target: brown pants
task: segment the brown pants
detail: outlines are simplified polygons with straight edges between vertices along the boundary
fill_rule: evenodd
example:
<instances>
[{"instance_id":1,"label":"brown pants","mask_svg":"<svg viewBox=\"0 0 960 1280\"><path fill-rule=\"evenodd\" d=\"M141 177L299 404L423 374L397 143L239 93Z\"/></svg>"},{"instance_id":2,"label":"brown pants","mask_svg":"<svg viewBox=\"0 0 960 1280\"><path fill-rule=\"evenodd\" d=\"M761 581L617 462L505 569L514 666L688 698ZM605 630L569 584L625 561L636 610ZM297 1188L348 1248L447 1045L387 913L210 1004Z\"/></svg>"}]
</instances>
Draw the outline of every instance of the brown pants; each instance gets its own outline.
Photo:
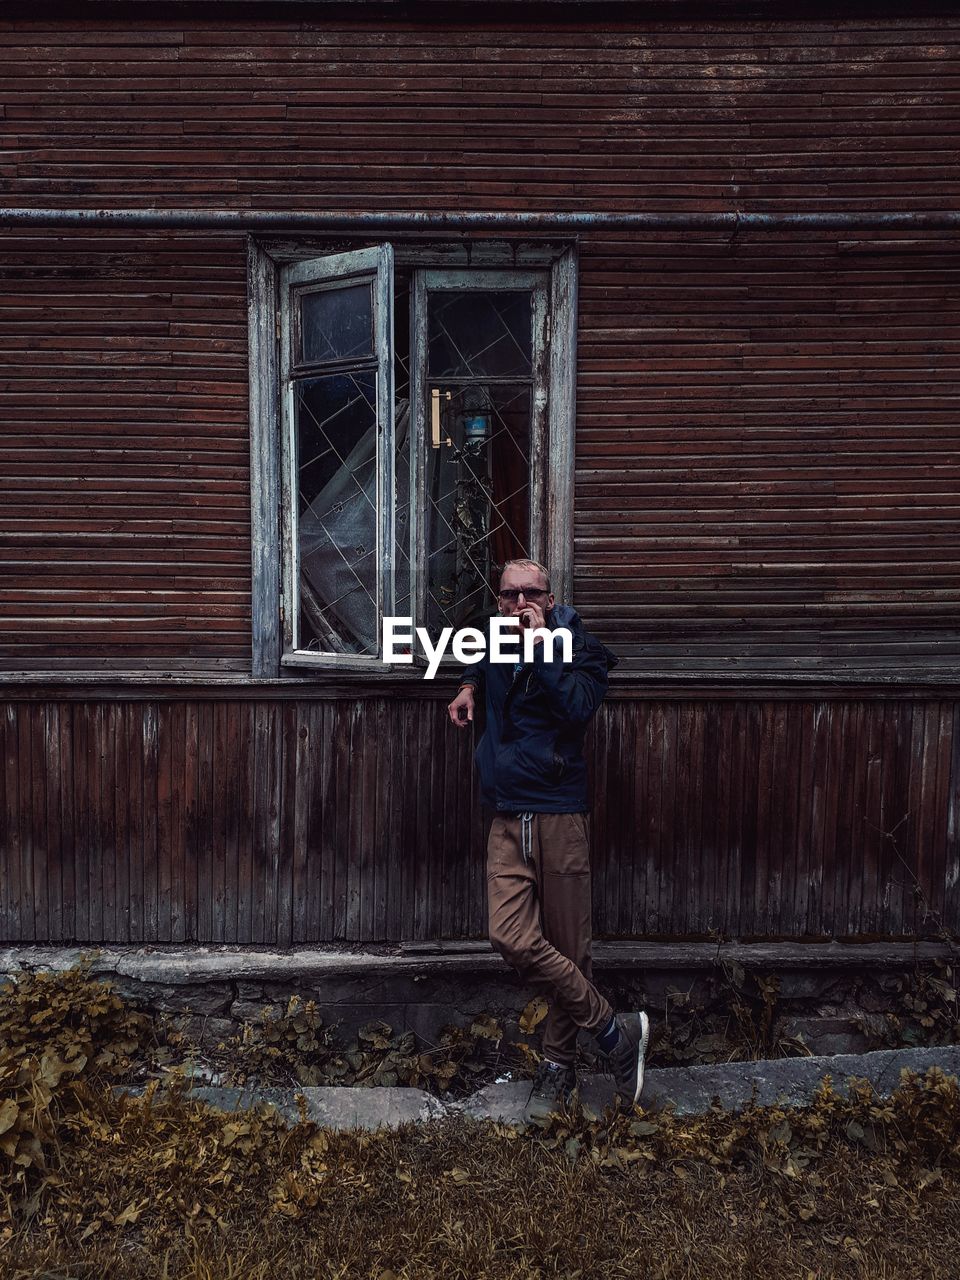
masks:
<instances>
[{"instance_id":1,"label":"brown pants","mask_svg":"<svg viewBox=\"0 0 960 1280\"><path fill-rule=\"evenodd\" d=\"M565 1066L574 1064L578 1029L603 1030L614 1011L591 982L592 909L587 814L534 814L524 833L520 816L497 813L488 838L487 883L490 940L493 946L524 979L547 991L551 997L543 1035L543 1055Z\"/></svg>"}]
</instances>

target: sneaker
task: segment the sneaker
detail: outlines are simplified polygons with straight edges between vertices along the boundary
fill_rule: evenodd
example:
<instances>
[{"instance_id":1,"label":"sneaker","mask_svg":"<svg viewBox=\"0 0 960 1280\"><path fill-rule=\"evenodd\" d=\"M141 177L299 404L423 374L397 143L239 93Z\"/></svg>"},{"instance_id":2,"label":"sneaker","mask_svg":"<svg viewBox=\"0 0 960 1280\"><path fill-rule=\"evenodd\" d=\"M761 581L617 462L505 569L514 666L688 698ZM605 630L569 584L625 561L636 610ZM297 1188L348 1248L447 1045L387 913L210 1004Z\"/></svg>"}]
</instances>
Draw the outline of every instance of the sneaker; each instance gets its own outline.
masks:
<instances>
[{"instance_id":1,"label":"sneaker","mask_svg":"<svg viewBox=\"0 0 960 1280\"><path fill-rule=\"evenodd\" d=\"M530 1095L524 1111L524 1123L544 1122L551 1113L568 1104L577 1085L576 1073L574 1067L565 1067L543 1058L538 1065L534 1078Z\"/></svg>"},{"instance_id":2,"label":"sneaker","mask_svg":"<svg viewBox=\"0 0 960 1280\"><path fill-rule=\"evenodd\" d=\"M619 1040L609 1054L605 1055L614 1078L617 1090L626 1102L633 1105L639 1100L643 1085L644 1073L644 1062L649 1040L649 1020L646 1012L616 1014L616 1023L620 1033Z\"/></svg>"}]
</instances>

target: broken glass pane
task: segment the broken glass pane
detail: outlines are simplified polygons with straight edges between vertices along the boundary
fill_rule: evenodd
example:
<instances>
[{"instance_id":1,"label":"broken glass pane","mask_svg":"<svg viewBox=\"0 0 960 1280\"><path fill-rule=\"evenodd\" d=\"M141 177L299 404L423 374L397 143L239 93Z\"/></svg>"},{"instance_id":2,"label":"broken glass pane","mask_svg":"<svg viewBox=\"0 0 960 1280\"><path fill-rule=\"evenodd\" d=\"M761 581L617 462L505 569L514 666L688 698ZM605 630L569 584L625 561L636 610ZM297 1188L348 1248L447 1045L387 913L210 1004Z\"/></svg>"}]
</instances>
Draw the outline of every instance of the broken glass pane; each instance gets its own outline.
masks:
<instances>
[{"instance_id":1,"label":"broken glass pane","mask_svg":"<svg viewBox=\"0 0 960 1280\"><path fill-rule=\"evenodd\" d=\"M371 356L373 351L373 307L371 282L306 292L300 294L301 338L301 363L318 363L335 360L360 359Z\"/></svg>"},{"instance_id":2,"label":"broken glass pane","mask_svg":"<svg viewBox=\"0 0 960 1280\"><path fill-rule=\"evenodd\" d=\"M295 419L297 432L299 587L299 648L323 652L374 654L378 651L377 570L376 449L377 445L376 370L303 379L295 385Z\"/></svg>"},{"instance_id":3,"label":"broken glass pane","mask_svg":"<svg viewBox=\"0 0 960 1280\"><path fill-rule=\"evenodd\" d=\"M462 377L528 377L532 370L532 300L530 291L470 291L431 291L428 296L428 377L433 378Z\"/></svg>"}]
</instances>

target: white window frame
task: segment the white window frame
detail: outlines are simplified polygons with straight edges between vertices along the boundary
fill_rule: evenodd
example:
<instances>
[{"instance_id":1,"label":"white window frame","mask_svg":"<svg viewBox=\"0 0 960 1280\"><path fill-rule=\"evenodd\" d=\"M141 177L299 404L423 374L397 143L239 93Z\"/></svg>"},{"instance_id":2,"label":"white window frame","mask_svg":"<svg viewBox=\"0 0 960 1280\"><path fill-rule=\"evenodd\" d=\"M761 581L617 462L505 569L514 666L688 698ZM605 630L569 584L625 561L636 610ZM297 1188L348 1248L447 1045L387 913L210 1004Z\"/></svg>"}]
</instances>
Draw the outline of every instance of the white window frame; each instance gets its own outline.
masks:
<instances>
[{"instance_id":1,"label":"white window frame","mask_svg":"<svg viewBox=\"0 0 960 1280\"><path fill-rule=\"evenodd\" d=\"M383 665L380 656L307 651L299 648L299 558L295 384L291 362L295 313L288 301L299 286L347 285L369 280L372 287L373 344L377 367L376 386L376 598L377 636L382 634L382 617L394 614L394 414L393 249L388 243L370 248L319 257L284 266L280 272L280 341L279 368L281 399L280 418L280 514L282 553L281 614L283 638L282 666L315 668L319 661L325 667L361 670Z\"/></svg>"},{"instance_id":2,"label":"white window frame","mask_svg":"<svg viewBox=\"0 0 960 1280\"><path fill-rule=\"evenodd\" d=\"M384 663L379 656L293 651L291 595L296 580L295 495L292 400L288 298L290 285L320 278L318 272L376 274L378 374L378 405L386 406L378 434L378 611L390 614L394 600L393 265L416 268L415 287L514 287L545 272L539 303L534 283L534 325L541 325L545 352L542 372L535 376L534 410L531 425L531 467L540 471L531 484L531 552L550 566L557 600L572 603L574 446L577 301L577 246L483 242L471 245L382 244L351 249L314 242L264 241L252 236L248 240L249 359L250 377L252 580L252 675L261 678L280 678L286 669L402 679L421 679L419 669ZM416 500L416 454L425 429L425 405L420 405L419 380L426 374L411 363L411 565L416 559L422 513ZM410 332L414 353L421 346Z\"/></svg>"}]
</instances>

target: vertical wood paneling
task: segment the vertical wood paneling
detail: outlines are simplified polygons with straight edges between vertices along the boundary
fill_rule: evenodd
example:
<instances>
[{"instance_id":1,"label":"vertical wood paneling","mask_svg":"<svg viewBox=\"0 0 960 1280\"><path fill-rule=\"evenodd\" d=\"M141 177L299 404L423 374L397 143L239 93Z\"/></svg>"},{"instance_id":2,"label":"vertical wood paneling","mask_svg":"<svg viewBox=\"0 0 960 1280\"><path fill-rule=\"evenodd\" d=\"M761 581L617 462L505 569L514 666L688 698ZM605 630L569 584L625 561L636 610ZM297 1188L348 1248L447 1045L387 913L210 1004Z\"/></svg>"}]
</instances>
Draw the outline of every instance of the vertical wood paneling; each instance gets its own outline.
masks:
<instances>
[{"instance_id":1,"label":"vertical wood paneling","mask_svg":"<svg viewBox=\"0 0 960 1280\"><path fill-rule=\"evenodd\" d=\"M721 838L719 829L729 808L729 756L724 748L723 733L726 721L716 704L707 702L704 706L705 719L702 772L703 782L701 816L700 872L705 886L706 911L700 927L706 932L719 935L724 926L725 892L721 892L718 883L721 867L719 850L728 848Z\"/></svg>"},{"instance_id":2,"label":"vertical wood paneling","mask_svg":"<svg viewBox=\"0 0 960 1280\"><path fill-rule=\"evenodd\" d=\"M248 939L253 937L254 885L254 807L256 768L256 705L248 702L238 707L240 764L237 781L239 792L240 824L238 848L238 899L236 913L238 939Z\"/></svg>"},{"instance_id":3,"label":"vertical wood paneling","mask_svg":"<svg viewBox=\"0 0 960 1280\"><path fill-rule=\"evenodd\" d=\"M89 776L91 710L86 704L72 704L73 754L75 772L71 778L64 780L64 784L74 793L76 814L76 889L75 936L79 939L93 938L90 927L88 870L92 835L90 815ZM132 901L132 908L136 913L142 929L144 924L142 888L140 899ZM139 868L142 879L146 850L144 849Z\"/></svg>"},{"instance_id":4,"label":"vertical wood paneling","mask_svg":"<svg viewBox=\"0 0 960 1280\"><path fill-rule=\"evenodd\" d=\"M647 722L649 708L645 702L629 702L622 707L623 718L630 724L629 738L632 744L634 765L629 775L624 780L625 796L637 823L637 834L642 838L641 824L645 818L648 759ZM630 935L640 934L645 930L646 856L635 856L630 862L630 875L628 889L631 907L627 930ZM591 821L595 824L595 813ZM626 797L628 791L633 793Z\"/></svg>"},{"instance_id":5,"label":"vertical wood paneling","mask_svg":"<svg viewBox=\"0 0 960 1280\"><path fill-rule=\"evenodd\" d=\"M354 702L347 707L349 722L349 743L346 774L341 774L340 785L344 786L349 811L345 847L350 850L350 858L340 860L346 871L344 923L343 939L356 941L361 935L360 903L362 883L362 869L361 865L363 824L363 777L364 755L368 739L364 713L366 709L362 703Z\"/></svg>"},{"instance_id":6,"label":"vertical wood paneling","mask_svg":"<svg viewBox=\"0 0 960 1280\"><path fill-rule=\"evenodd\" d=\"M213 702L199 702L196 707L197 723L197 790L196 795L197 817L196 877L197 893L197 928L202 937L214 940L214 884L212 854L214 842L214 806L213 802L214 764ZM255 793L256 767L256 747L252 741L250 750L251 774L249 781L251 802L249 827L250 839L254 839L255 825L252 800ZM248 922L248 937L254 941L254 925L252 915ZM256 703L247 705L251 714L256 714L259 709ZM247 885L252 886L254 879L251 865L251 875Z\"/></svg>"},{"instance_id":7,"label":"vertical wood paneling","mask_svg":"<svg viewBox=\"0 0 960 1280\"><path fill-rule=\"evenodd\" d=\"M293 885L296 872L296 806L297 705L293 702L285 702L278 705L279 731L281 738L280 762L281 766L278 788L280 817L277 850L277 884L275 936L280 946L289 947L293 942Z\"/></svg>"},{"instance_id":8,"label":"vertical wood paneling","mask_svg":"<svg viewBox=\"0 0 960 1280\"><path fill-rule=\"evenodd\" d=\"M287 793L291 798L285 805L285 829L290 831L292 840L291 911L291 944L301 943L308 937L310 880L319 874L319 866L314 864L313 825L314 762L319 749L314 746L312 721L313 703L294 703L294 760L287 781Z\"/></svg>"},{"instance_id":9,"label":"vertical wood paneling","mask_svg":"<svg viewBox=\"0 0 960 1280\"><path fill-rule=\"evenodd\" d=\"M174 744L171 739L171 705L158 708L157 727L158 766L157 771L157 848L155 890L155 905L158 935L164 942L170 939L172 882L171 851L174 835L172 820L174 777ZM214 814L221 825L225 818L224 810L218 807L218 794L214 793ZM218 753L214 776L216 781L223 775L222 757Z\"/></svg>"},{"instance_id":10,"label":"vertical wood paneling","mask_svg":"<svg viewBox=\"0 0 960 1280\"><path fill-rule=\"evenodd\" d=\"M867 762L866 705L859 698L854 705L856 721L850 746L850 763L843 777L845 798L849 807L848 837L845 854L838 864L842 877L837 899L844 904L846 915L845 932L856 932L856 921L859 914L863 877L863 861L867 854L869 837L864 800L864 790Z\"/></svg>"},{"instance_id":11,"label":"vertical wood paneling","mask_svg":"<svg viewBox=\"0 0 960 1280\"><path fill-rule=\"evenodd\" d=\"M76 896L77 892L75 834L75 789L68 782L74 775L72 719L72 703L62 702L57 705L58 768L53 789L58 800L60 815L59 846L54 839L50 843L49 854L53 863L58 866L62 891L63 913L60 938L76 937ZM128 894L125 922L129 928L130 898L128 880ZM139 753L133 753L131 760L132 768L139 759ZM129 878L130 865L126 870Z\"/></svg>"},{"instance_id":12,"label":"vertical wood paneling","mask_svg":"<svg viewBox=\"0 0 960 1280\"><path fill-rule=\"evenodd\" d=\"M104 815L103 893L104 908L103 931L108 936L116 936L125 929L121 916L120 902L124 896L121 862L128 863L125 834L125 815L118 811L118 800L126 792L125 767L122 759L125 721L123 704L113 703L106 708L104 763L101 804ZM168 881L172 876L172 866L166 869Z\"/></svg>"},{"instance_id":13,"label":"vertical wood paneling","mask_svg":"<svg viewBox=\"0 0 960 1280\"><path fill-rule=\"evenodd\" d=\"M198 930L199 892L198 872L200 858L199 809L198 805L199 769L199 719L197 703L184 703L184 731L183 792L181 814L183 823L182 860L183 929L182 934L184 940L196 937ZM238 780L238 806L240 814L241 839L250 834L249 816L246 804L250 793L247 779L242 773ZM237 910L241 912L248 880L244 880L242 865L239 878ZM250 768L249 754L243 749L241 753L242 769ZM241 704L237 711L244 721L249 710L248 704ZM238 925L238 937L243 936L241 929Z\"/></svg>"},{"instance_id":14,"label":"vertical wood paneling","mask_svg":"<svg viewBox=\"0 0 960 1280\"><path fill-rule=\"evenodd\" d=\"M758 753L759 728L757 720L763 709L759 704L749 702L744 704L743 753L739 810L741 823L740 842L741 865L739 886L732 886L734 892L739 888L738 932L740 936L749 936L751 924L755 925L760 916L757 909L756 892L758 831L757 808L759 800L760 782L755 772Z\"/></svg>"},{"instance_id":15,"label":"vertical wood paneling","mask_svg":"<svg viewBox=\"0 0 960 1280\"><path fill-rule=\"evenodd\" d=\"M951 764L948 773L946 845L945 850L946 869L944 922L950 927L949 922L957 919L960 912L960 702L952 706L951 717Z\"/></svg>"},{"instance_id":16,"label":"vertical wood paneling","mask_svg":"<svg viewBox=\"0 0 960 1280\"><path fill-rule=\"evenodd\" d=\"M265 869L265 915L262 941L266 942L279 938L279 923L282 855L281 844L281 794L284 757L282 729L282 716L285 703L268 703L267 742L268 750L267 834L267 861Z\"/></svg>"},{"instance_id":17,"label":"vertical wood paneling","mask_svg":"<svg viewBox=\"0 0 960 1280\"><path fill-rule=\"evenodd\" d=\"M19 750L18 793L20 806L19 825L20 882L27 906L26 926L33 932L37 931L37 907L33 865L33 847L34 837L32 817L33 797L32 792L31 709L28 708L18 731Z\"/></svg>"},{"instance_id":18,"label":"vertical wood paneling","mask_svg":"<svg viewBox=\"0 0 960 1280\"><path fill-rule=\"evenodd\" d=\"M859 934L875 932L878 902L882 892L883 841L882 828L883 807L882 802L882 790L883 746L885 738L885 708L868 708L868 733L865 787L865 809L867 817L863 829L864 856L862 860L863 871L858 904L858 918L854 931Z\"/></svg>"},{"instance_id":19,"label":"vertical wood paneling","mask_svg":"<svg viewBox=\"0 0 960 1280\"><path fill-rule=\"evenodd\" d=\"M708 713L704 703L698 700L692 704L690 756L690 770L694 783L690 796L687 846L691 868L691 877L698 885L695 909L688 918L688 932L702 934L711 928L710 882L706 865L710 855L709 840L705 839L704 820L708 771L711 787L715 778L713 762L705 767L705 756L709 736ZM629 769L623 770L629 777Z\"/></svg>"},{"instance_id":20,"label":"vertical wood paneling","mask_svg":"<svg viewBox=\"0 0 960 1280\"><path fill-rule=\"evenodd\" d=\"M436 894L440 907L440 936L451 937L453 930L455 879L455 862L458 852L454 844L455 832L455 823L449 799L453 796L456 779L455 771L457 760L452 733L445 733L446 726L441 726L441 731L444 735L439 744L439 752L436 758L435 769L438 775L437 804L434 816L434 829L440 866Z\"/></svg>"},{"instance_id":21,"label":"vertical wood paneling","mask_svg":"<svg viewBox=\"0 0 960 1280\"><path fill-rule=\"evenodd\" d=\"M28 819L29 829L28 846L30 850L30 870L34 908L34 928L41 937L49 936L49 917L47 864L44 834L46 822L46 784L42 706L36 706L30 709L29 735L30 747L29 771L30 781L30 798Z\"/></svg>"},{"instance_id":22,"label":"vertical wood paneling","mask_svg":"<svg viewBox=\"0 0 960 1280\"><path fill-rule=\"evenodd\" d=\"M742 870L742 841L741 826L743 807L745 734L745 706L739 703L720 713L722 721L727 730L726 738L729 761L729 782L726 794L726 821L720 828L716 855L718 867L717 871L718 891L721 897L721 930L724 937L737 936L742 905L740 889Z\"/></svg>"},{"instance_id":23,"label":"vertical wood paneling","mask_svg":"<svg viewBox=\"0 0 960 1280\"><path fill-rule=\"evenodd\" d=\"M319 935L331 939L334 935L334 894L336 851L336 788L333 783L336 756L334 726L338 708L335 702L325 701L315 709L320 722L320 736L316 741L316 752L321 756L319 798L320 802L315 809L321 847L320 874L316 889L316 914L312 919L319 919Z\"/></svg>"},{"instance_id":24,"label":"vertical wood paneling","mask_svg":"<svg viewBox=\"0 0 960 1280\"><path fill-rule=\"evenodd\" d=\"M813 705L807 701L791 707L792 714L793 740L788 750L788 769L790 759L796 760L792 823L795 834L793 845L792 874L786 878L784 895L785 909L784 933L792 937L798 928L803 929L807 923L810 873L810 826L812 819Z\"/></svg>"},{"instance_id":25,"label":"vertical wood paneling","mask_svg":"<svg viewBox=\"0 0 960 1280\"><path fill-rule=\"evenodd\" d=\"M657 928L659 901L659 872L662 830L659 818L662 806L662 754L664 708L660 702L650 705L647 723L647 742L648 776L646 782L647 805L643 818L646 836L645 843L646 852L644 886L644 917L642 932L655 932ZM602 883L598 890L602 897Z\"/></svg>"},{"instance_id":26,"label":"vertical wood paneling","mask_svg":"<svg viewBox=\"0 0 960 1280\"><path fill-rule=\"evenodd\" d=\"M382 740L382 702L374 699L358 718L361 730L362 770L358 779L361 804L361 837L358 860L359 906L358 938L370 937L376 930L376 889L375 864L379 850L379 837L377 796L378 790L378 763L390 748ZM445 851L441 843L434 856L443 858Z\"/></svg>"},{"instance_id":27,"label":"vertical wood paneling","mask_svg":"<svg viewBox=\"0 0 960 1280\"><path fill-rule=\"evenodd\" d=\"M931 871L931 883L937 895L937 915L941 920L946 910L947 886L949 875L947 859L947 829L951 781L950 774L953 727L953 708L947 702L940 702L938 707L939 717L939 730L936 757L936 798L934 802L933 839L933 863Z\"/></svg>"},{"instance_id":28,"label":"vertical wood paneling","mask_svg":"<svg viewBox=\"0 0 960 1280\"><path fill-rule=\"evenodd\" d=\"M171 836L169 849L170 887L166 894L167 936L170 943L184 940L185 863L186 825L184 809L184 794L187 752L185 736L185 704L175 700L169 707L170 764L171 768L169 818ZM228 806L228 819L236 820L235 805Z\"/></svg>"},{"instance_id":29,"label":"vertical wood paneling","mask_svg":"<svg viewBox=\"0 0 960 1280\"><path fill-rule=\"evenodd\" d=\"M128 916L131 941L145 941L143 908L144 894L145 831L146 821L144 810L146 752L143 735L144 708L136 703L125 706L125 747L128 753L128 794L127 801L128 823ZM71 799L71 788L67 785L63 787L65 804ZM75 718L84 708L71 703L70 709ZM198 921L194 918L189 922L195 932L198 928Z\"/></svg>"},{"instance_id":30,"label":"vertical wood paneling","mask_svg":"<svg viewBox=\"0 0 960 1280\"><path fill-rule=\"evenodd\" d=\"M677 791L671 783L677 774L678 735L677 730L678 702L669 702L664 705L664 713L660 757L662 793L661 797L660 820L661 828L656 907L656 933L668 932L672 913L674 894L673 890L674 880L678 869L676 863L676 806L679 801Z\"/></svg>"},{"instance_id":31,"label":"vertical wood paneling","mask_svg":"<svg viewBox=\"0 0 960 1280\"><path fill-rule=\"evenodd\" d=\"M368 699L320 701L9 703L0 719L3 790L0 837L0 915L5 941L232 942L287 946L295 942L482 936L486 925L484 818L477 802L470 735L452 735L441 700ZM600 936L744 937L901 936L959 927L958 704L942 700L652 701L628 698L606 703L590 732L595 929Z\"/></svg>"},{"instance_id":32,"label":"vertical wood paneling","mask_svg":"<svg viewBox=\"0 0 960 1280\"><path fill-rule=\"evenodd\" d=\"M416 755L417 766L412 781L415 798L415 840L407 855L414 860L413 870L414 898L412 917L415 937L426 936L430 922L429 899L431 864L429 840L429 826L431 806L430 781L432 770L430 719L431 708L423 701L417 705L415 717L417 750Z\"/></svg>"},{"instance_id":33,"label":"vertical wood paneling","mask_svg":"<svg viewBox=\"0 0 960 1280\"><path fill-rule=\"evenodd\" d=\"M211 879L209 886L211 901L213 937L220 942L228 941L227 900L230 890L227 847L227 783L231 775L227 731L229 704L217 701L212 707L213 727L212 814L212 842L210 852Z\"/></svg>"}]
</instances>

